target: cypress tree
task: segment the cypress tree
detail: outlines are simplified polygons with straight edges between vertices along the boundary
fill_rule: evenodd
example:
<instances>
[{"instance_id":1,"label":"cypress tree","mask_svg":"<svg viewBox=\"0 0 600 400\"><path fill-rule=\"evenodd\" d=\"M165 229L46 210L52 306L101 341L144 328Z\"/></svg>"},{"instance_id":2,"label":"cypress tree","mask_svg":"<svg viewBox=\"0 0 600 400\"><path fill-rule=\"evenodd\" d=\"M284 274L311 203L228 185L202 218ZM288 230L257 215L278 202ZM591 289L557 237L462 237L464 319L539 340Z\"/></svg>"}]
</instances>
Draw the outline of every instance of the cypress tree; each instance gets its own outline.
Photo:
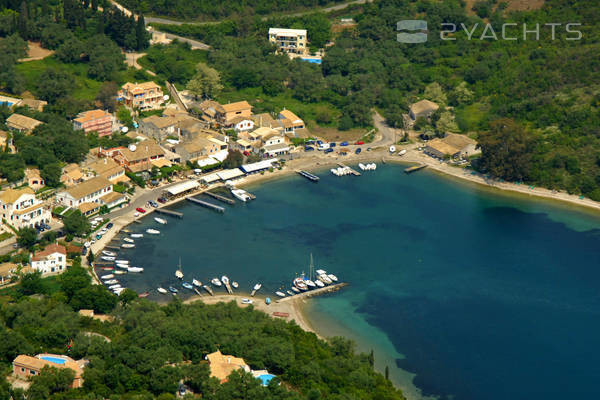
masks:
<instances>
[{"instance_id":1,"label":"cypress tree","mask_svg":"<svg viewBox=\"0 0 600 400\"><path fill-rule=\"evenodd\" d=\"M27 4L24 0L20 6L20 10L17 25L17 29L21 37L25 40L29 39L28 30L28 21L29 17Z\"/></svg>"},{"instance_id":2,"label":"cypress tree","mask_svg":"<svg viewBox=\"0 0 600 400\"><path fill-rule=\"evenodd\" d=\"M385 379L388 380L389 380L389 368L390 367L386 366L385 371Z\"/></svg>"},{"instance_id":3,"label":"cypress tree","mask_svg":"<svg viewBox=\"0 0 600 400\"><path fill-rule=\"evenodd\" d=\"M137 20L136 28L136 32L137 50L140 51L146 48L148 44L147 32L145 26L145 22L144 17L141 13Z\"/></svg>"},{"instance_id":4,"label":"cypress tree","mask_svg":"<svg viewBox=\"0 0 600 400\"><path fill-rule=\"evenodd\" d=\"M374 352L372 348L368 357L368 360L371 367L375 366L374 365Z\"/></svg>"}]
</instances>

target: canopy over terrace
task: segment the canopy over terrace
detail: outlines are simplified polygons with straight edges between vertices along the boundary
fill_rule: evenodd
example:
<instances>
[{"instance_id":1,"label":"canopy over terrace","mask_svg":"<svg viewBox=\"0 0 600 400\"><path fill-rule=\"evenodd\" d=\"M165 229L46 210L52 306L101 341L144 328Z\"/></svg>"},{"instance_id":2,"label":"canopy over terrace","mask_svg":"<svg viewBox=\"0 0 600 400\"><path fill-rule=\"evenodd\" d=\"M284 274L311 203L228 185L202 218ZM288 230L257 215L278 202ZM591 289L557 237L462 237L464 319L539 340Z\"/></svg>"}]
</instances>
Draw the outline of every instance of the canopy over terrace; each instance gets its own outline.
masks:
<instances>
[{"instance_id":1,"label":"canopy over terrace","mask_svg":"<svg viewBox=\"0 0 600 400\"><path fill-rule=\"evenodd\" d=\"M216 173L219 178L223 181L234 179L241 177L245 175L239 168L234 168L236 169L230 169L217 172Z\"/></svg>"},{"instance_id":2,"label":"canopy over terrace","mask_svg":"<svg viewBox=\"0 0 600 400\"><path fill-rule=\"evenodd\" d=\"M274 159L264 160L255 163L242 165L240 169L246 173L249 174L257 172L271 168L273 163L277 162L279 160L276 158L272 158Z\"/></svg>"},{"instance_id":3,"label":"canopy over terrace","mask_svg":"<svg viewBox=\"0 0 600 400\"><path fill-rule=\"evenodd\" d=\"M169 196L177 196L196 189L200 186L198 182L194 180L187 180L189 181L182 182L176 185L174 185L165 190L165 194Z\"/></svg>"}]
</instances>

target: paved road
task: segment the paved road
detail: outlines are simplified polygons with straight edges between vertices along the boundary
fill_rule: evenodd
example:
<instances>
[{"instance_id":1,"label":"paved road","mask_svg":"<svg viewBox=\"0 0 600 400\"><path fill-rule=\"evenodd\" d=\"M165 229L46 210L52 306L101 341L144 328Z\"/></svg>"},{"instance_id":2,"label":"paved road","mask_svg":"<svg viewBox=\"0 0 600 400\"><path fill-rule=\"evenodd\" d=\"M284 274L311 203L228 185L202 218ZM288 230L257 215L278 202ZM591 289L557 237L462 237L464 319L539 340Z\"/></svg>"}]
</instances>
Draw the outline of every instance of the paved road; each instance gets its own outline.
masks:
<instances>
[{"instance_id":1,"label":"paved road","mask_svg":"<svg viewBox=\"0 0 600 400\"><path fill-rule=\"evenodd\" d=\"M401 138L401 130L390 127L385 123L385 118L376 111L373 116L374 126L378 129L379 135L375 139L370 145L371 147L382 146L389 146L396 143L397 140Z\"/></svg>"}]
</instances>

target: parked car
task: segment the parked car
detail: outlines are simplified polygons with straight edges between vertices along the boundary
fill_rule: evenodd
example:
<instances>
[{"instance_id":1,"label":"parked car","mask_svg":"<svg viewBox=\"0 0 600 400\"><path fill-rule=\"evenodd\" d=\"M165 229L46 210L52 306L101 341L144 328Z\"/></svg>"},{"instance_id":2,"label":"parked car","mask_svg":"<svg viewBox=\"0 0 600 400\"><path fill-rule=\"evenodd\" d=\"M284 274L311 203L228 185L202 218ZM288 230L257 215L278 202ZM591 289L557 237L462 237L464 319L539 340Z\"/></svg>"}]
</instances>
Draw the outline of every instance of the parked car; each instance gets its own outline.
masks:
<instances>
[{"instance_id":1,"label":"parked car","mask_svg":"<svg viewBox=\"0 0 600 400\"><path fill-rule=\"evenodd\" d=\"M157 203L154 201L149 201L149 203L152 207L157 208L159 206L158 203Z\"/></svg>"},{"instance_id":2,"label":"parked car","mask_svg":"<svg viewBox=\"0 0 600 400\"><path fill-rule=\"evenodd\" d=\"M364 145L364 141L360 140L362 141L359 141L355 142L355 145Z\"/></svg>"},{"instance_id":3,"label":"parked car","mask_svg":"<svg viewBox=\"0 0 600 400\"><path fill-rule=\"evenodd\" d=\"M305 146L304 149L305 152L310 151L314 151L314 147L310 146Z\"/></svg>"},{"instance_id":4,"label":"parked car","mask_svg":"<svg viewBox=\"0 0 600 400\"><path fill-rule=\"evenodd\" d=\"M160 203L166 203L166 199L162 197L160 197L156 200Z\"/></svg>"},{"instance_id":5,"label":"parked car","mask_svg":"<svg viewBox=\"0 0 600 400\"><path fill-rule=\"evenodd\" d=\"M140 213L144 213L147 211L143 208L140 207L136 208L136 212L137 211Z\"/></svg>"},{"instance_id":6,"label":"parked car","mask_svg":"<svg viewBox=\"0 0 600 400\"><path fill-rule=\"evenodd\" d=\"M107 229L110 229L115 225L111 222L109 222L106 226Z\"/></svg>"},{"instance_id":7,"label":"parked car","mask_svg":"<svg viewBox=\"0 0 600 400\"><path fill-rule=\"evenodd\" d=\"M87 253L88 249L87 247L82 247L81 253L84 257Z\"/></svg>"},{"instance_id":8,"label":"parked car","mask_svg":"<svg viewBox=\"0 0 600 400\"><path fill-rule=\"evenodd\" d=\"M344 141L340 143L340 146L348 146L348 142L346 141Z\"/></svg>"},{"instance_id":9,"label":"parked car","mask_svg":"<svg viewBox=\"0 0 600 400\"><path fill-rule=\"evenodd\" d=\"M324 152L325 154L333 152L333 149L332 148L328 148L324 150Z\"/></svg>"},{"instance_id":10,"label":"parked car","mask_svg":"<svg viewBox=\"0 0 600 400\"><path fill-rule=\"evenodd\" d=\"M331 142L330 145L330 147L336 147L336 142Z\"/></svg>"},{"instance_id":11,"label":"parked car","mask_svg":"<svg viewBox=\"0 0 600 400\"><path fill-rule=\"evenodd\" d=\"M361 148L357 148L355 151L355 154L359 154L361 152Z\"/></svg>"},{"instance_id":12,"label":"parked car","mask_svg":"<svg viewBox=\"0 0 600 400\"><path fill-rule=\"evenodd\" d=\"M320 145L324 144L323 143L323 141L319 140L317 140L317 144Z\"/></svg>"},{"instance_id":13,"label":"parked car","mask_svg":"<svg viewBox=\"0 0 600 400\"><path fill-rule=\"evenodd\" d=\"M243 152L243 155L248 156L250 156L250 152L246 150Z\"/></svg>"}]
</instances>

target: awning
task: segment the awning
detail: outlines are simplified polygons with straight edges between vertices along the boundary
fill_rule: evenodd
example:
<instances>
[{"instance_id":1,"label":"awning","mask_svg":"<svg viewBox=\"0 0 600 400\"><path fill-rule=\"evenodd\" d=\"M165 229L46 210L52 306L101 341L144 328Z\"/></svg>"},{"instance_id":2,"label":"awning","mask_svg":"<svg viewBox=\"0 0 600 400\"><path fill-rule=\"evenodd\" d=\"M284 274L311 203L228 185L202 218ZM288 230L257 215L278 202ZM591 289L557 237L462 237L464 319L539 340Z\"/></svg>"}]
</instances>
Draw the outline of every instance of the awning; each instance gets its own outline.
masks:
<instances>
[{"instance_id":1,"label":"awning","mask_svg":"<svg viewBox=\"0 0 600 400\"><path fill-rule=\"evenodd\" d=\"M218 160L219 162L223 162L227 157L228 155L228 151L226 150L222 150L209 157L211 157Z\"/></svg>"},{"instance_id":2,"label":"awning","mask_svg":"<svg viewBox=\"0 0 600 400\"><path fill-rule=\"evenodd\" d=\"M220 179L218 175L215 173L211 173L213 174L209 174L202 177L201 180L206 183L209 184L213 182L217 181Z\"/></svg>"},{"instance_id":3,"label":"awning","mask_svg":"<svg viewBox=\"0 0 600 400\"><path fill-rule=\"evenodd\" d=\"M243 171L247 173L251 173L271 168L273 163L278 161L277 157L272 159L266 160L250 164L243 165L239 168Z\"/></svg>"},{"instance_id":4,"label":"awning","mask_svg":"<svg viewBox=\"0 0 600 400\"><path fill-rule=\"evenodd\" d=\"M219 177L221 180L225 181L230 179L234 179L246 175L238 168L234 168L236 169L232 169L220 171L216 173Z\"/></svg>"},{"instance_id":5,"label":"awning","mask_svg":"<svg viewBox=\"0 0 600 400\"><path fill-rule=\"evenodd\" d=\"M173 186L167 189L166 192L170 195L177 195L185 192L190 190L198 188L200 186L198 182L194 180L189 180L184 182L183 182Z\"/></svg>"}]
</instances>

